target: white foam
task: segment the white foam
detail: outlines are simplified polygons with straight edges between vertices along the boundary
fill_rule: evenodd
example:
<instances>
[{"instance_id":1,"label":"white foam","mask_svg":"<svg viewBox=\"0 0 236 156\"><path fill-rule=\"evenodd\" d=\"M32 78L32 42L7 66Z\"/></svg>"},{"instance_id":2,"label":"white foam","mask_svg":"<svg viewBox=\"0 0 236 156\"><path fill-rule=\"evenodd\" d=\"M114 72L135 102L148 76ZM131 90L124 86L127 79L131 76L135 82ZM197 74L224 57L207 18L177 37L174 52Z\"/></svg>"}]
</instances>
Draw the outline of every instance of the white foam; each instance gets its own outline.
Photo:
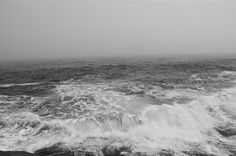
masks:
<instances>
[{"instance_id":1,"label":"white foam","mask_svg":"<svg viewBox=\"0 0 236 156\"><path fill-rule=\"evenodd\" d=\"M209 153L223 156L226 151L216 145L220 141L233 145L234 141L230 141L217 133L214 128L218 126L223 126L230 122L236 124L235 120L236 109L235 102L236 88L225 89L217 93L204 95L202 92L192 91L187 89L167 91L163 92L167 97L171 98L185 96L189 97L194 100L185 104L175 103L171 105L164 104L160 105L155 105L151 102L141 97L134 95L127 95L113 90L115 85L125 85L120 82L112 84L101 83L93 84L87 84L75 81L72 83L67 83L58 86L55 90L63 102L58 107L68 108L69 112L75 114L76 118L66 119L52 119L48 120L31 113L22 113L5 117L8 125L4 128L0 129L0 131L4 136L1 140L0 149L23 149L31 152L43 147L49 146L58 142L63 142L67 145L72 147L77 145L84 146L87 148L101 146L110 142L129 143L135 146L135 150L157 151L161 149L169 149L179 153L184 150L192 150L198 148ZM162 91L160 88L153 87L153 90L147 93L161 97ZM82 97L86 99L90 94L95 100L80 100ZM28 123L38 122L38 126L32 127ZM23 127L17 128L18 123L23 123ZM81 110L77 110L75 106L80 106Z\"/></svg>"},{"instance_id":2,"label":"white foam","mask_svg":"<svg viewBox=\"0 0 236 156\"><path fill-rule=\"evenodd\" d=\"M5 88L15 86L22 86L35 85L42 84L40 83L22 83L20 84L4 84L0 85L0 87L4 87Z\"/></svg>"}]
</instances>

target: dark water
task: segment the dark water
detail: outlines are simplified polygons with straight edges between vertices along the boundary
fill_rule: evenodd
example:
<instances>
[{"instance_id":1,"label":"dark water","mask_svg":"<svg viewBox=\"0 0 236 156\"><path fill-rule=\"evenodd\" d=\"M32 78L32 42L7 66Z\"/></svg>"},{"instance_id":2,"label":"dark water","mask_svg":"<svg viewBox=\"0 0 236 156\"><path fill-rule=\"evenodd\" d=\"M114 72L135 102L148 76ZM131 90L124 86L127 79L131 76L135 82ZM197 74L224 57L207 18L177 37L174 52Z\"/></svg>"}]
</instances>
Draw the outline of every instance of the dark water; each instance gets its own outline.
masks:
<instances>
[{"instance_id":1,"label":"dark water","mask_svg":"<svg viewBox=\"0 0 236 156\"><path fill-rule=\"evenodd\" d=\"M227 156L236 154L236 90L235 86L236 74L236 60L222 59L223 60L185 61L179 62L154 60L148 61L96 61L54 62L16 64L10 65L1 65L0 70L0 150L18 150L34 152L40 149L57 145L70 150L79 150L88 151L99 154L105 150L114 150L123 147L126 155L160 155L164 153L172 155L208 155ZM108 146L112 149L103 149Z\"/></svg>"}]
</instances>

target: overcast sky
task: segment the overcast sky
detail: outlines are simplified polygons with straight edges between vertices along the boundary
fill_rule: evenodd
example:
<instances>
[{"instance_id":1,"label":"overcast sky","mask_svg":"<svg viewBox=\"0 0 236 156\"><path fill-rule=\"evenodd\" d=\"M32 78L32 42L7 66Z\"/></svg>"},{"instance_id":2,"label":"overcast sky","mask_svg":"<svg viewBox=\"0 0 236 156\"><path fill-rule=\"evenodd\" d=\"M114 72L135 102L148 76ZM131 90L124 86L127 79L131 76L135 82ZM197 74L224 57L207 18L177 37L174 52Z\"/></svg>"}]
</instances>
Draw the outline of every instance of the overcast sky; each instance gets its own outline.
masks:
<instances>
[{"instance_id":1,"label":"overcast sky","mask_svg":"<svg viewBox=\"0 0 236 156\"><path fill-rule=\"evenodd\" d=\"M232 0L191 0L187 1L175 0L162 1L158 0L153 0L149 1L143 0L112 0L108 1L96 0L83 1L79 0L66 1L46 0L41 1L37 0L7 0L0 0L0 61L28 59L61 58L105 57L122 56L154 56L161 57L165 56L188 55L224 55L226 56L236 54L236 3Z\"/></svg>"}]
</instances>

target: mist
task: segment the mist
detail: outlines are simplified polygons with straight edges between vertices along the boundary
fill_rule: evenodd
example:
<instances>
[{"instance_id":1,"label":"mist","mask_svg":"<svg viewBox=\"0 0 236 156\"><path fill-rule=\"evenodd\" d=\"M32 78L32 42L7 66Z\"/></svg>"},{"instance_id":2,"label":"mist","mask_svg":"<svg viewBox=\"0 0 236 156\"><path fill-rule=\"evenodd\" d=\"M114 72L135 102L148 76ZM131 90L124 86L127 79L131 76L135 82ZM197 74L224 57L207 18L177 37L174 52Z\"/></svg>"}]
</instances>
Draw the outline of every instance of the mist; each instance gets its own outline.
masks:
<instances>
[{"instance_id":1,"label":"mist","mask_svg":"<svg viewBox=\"0 0 236 156\"><path fill-rule=\"evenodd\" d=\"M0 61L15 60L49 59L66 58L118 57L138 57L147 56L164 57L187 56L235 56L236 52L236 1L181 1L177 0L173 1L101 1L55 1L46 0L42 1L0 1Z\"/></svg>"}]
</instances>

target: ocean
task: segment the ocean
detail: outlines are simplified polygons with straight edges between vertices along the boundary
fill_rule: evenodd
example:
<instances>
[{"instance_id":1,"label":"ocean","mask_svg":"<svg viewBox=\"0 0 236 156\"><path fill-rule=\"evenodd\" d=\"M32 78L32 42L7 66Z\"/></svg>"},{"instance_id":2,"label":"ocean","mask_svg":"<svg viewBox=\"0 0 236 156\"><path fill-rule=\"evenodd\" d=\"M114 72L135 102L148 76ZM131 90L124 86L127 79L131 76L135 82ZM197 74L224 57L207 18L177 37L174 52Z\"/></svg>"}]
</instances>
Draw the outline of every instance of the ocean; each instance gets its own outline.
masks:
<instances>
[{"instance_id":1,"label":"ocean","mask_svg":"<svg viewBox=\"0 0 236 156\"><path fill-rule=\"evenodd\" d=\"M70 155L81 155L114 156L118 155L131 156L236 156L236 59L220 59L177 61L162 61L158 60L149 61L145 60L123 61L117 60L89 61L61 61L34 63L17 63L9 65L1 65L0 70L0 151L24 151L38 156L51 155L55 156Z\"/></svg>"}]
</instances>

